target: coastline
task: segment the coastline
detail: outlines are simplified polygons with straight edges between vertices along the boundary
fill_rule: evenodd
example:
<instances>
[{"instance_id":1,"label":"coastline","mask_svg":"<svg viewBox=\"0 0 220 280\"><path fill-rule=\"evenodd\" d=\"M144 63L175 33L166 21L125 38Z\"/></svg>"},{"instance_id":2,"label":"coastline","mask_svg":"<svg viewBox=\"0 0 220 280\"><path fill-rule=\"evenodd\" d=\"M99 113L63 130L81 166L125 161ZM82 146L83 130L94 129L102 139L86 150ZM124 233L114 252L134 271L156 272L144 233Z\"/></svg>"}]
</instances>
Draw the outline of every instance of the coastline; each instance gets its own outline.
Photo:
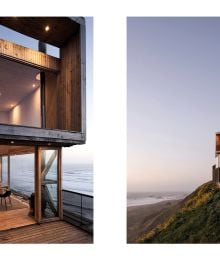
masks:
<instances>
[{"instance_id":1,"label":"coastline","mask_svg":"<svg viewBox=\"0 0 220 280\"><path fill-rule=\"evenodd\" d=\"M134 206L128 206L127 209L127 243L136 243L136 239L146 232L151 230L157 226L158 224L162 223L174 214L179 207L179 205L182 199L178 199L174 200L167 200L155 203L156 204L149 204Z\"/></svg>"}]
</instances>

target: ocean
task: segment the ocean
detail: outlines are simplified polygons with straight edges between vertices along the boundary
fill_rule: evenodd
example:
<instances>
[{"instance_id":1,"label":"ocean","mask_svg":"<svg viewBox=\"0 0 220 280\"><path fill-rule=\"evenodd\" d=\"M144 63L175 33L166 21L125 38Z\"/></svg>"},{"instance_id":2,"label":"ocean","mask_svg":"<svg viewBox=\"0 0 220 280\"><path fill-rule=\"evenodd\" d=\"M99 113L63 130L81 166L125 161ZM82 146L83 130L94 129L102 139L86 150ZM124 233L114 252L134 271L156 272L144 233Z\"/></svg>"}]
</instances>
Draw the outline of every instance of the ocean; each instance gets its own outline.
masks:
<instances>
[{"instance_id":1,"label":"ocean","mask_svg":"<svg viewBox=\"0 0 220 280\"><path fill-rule=\"evenodd\" d=\"M63 189L77 192L85 194L92 195L93 193L93 168L92 164L72 164L63 162L62 185ZM26 195L30 196L33 191L34 193L34 160L30 156L27 158L17 156L15 157L11 157L11 188ZM7 185L7 164L3 164L4 168L3 169L3 182Z\"/></svg>"},{"instance_id":2,"label":"ocean","mask_svg":"<svg viewBox=\"0 0 220 280\"><path fill-rule=\"evenodd\" d=\"M170 200L174 200L183 199L187 194L188 193L180 192L160 192L162 193L156 192L129 192L127 195L127 206L136 206L150 204L154 204L163 201Z\"/></svg>"}]
</instances>

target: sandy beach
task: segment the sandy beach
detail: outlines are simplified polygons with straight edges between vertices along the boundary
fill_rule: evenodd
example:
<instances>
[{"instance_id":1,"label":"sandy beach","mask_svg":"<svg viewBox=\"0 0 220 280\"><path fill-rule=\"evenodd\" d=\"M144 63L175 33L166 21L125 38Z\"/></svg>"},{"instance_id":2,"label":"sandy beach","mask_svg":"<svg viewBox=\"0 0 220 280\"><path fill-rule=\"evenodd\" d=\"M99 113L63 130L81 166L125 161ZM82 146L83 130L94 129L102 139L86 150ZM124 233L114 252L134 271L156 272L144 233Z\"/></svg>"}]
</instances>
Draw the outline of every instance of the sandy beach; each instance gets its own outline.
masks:
<instances>
[{"instance_id":1,"label":"sandy beach","mask_svg":"<svg viewBox=\"0 0 220 280\"><path fill-rule=\"evenodd\" d=\"M174 214L179 207L179 202L182 200L168 200L170 201L165 201L154 204L143 205L139 206L133 206L127 207L127 242L130 243L137 243L134 241L144 233L152 229L159 224L163 222L167 219Z\"/></svg>"}]
</instances>

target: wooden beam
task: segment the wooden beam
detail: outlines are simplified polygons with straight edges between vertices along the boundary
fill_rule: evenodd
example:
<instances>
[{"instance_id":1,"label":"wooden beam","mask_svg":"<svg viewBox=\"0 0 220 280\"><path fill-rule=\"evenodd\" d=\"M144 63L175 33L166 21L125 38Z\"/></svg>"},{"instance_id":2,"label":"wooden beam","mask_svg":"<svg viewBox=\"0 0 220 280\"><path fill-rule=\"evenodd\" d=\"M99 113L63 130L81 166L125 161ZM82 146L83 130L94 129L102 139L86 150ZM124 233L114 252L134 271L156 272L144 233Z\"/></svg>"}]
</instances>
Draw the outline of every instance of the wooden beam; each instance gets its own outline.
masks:
<instances>
[{"instance_id":1,"label":"wooden beam","mask_svg":"<svg viewBox=\"0 0 220 280\"><path fill-rule=\"evenodd\" d=\"M55 151L51 154L50 158L47 163L44 167L44 168L41 175L42 177L42 183L45 179L45 178L49 171L53 163L57 156L57 150L53 150Z\"/></svg>"},{"instance_id":2,"label":"wooden beam","mask_svg":"<svg viewBox=\"0 0 220 280\"><path fill-rule=\"evenodd\" d=\"M0 39L0 57L6 58L9 59L38 68L39 69L53 71L58 72L60 68L60 59L53 57L41 52L33 50L32 49L21 46L8 41Z\"/></svg>"},{"instance_id":3,"label":"wooden beam","mask_svg":"<svg viewBox=\"0 0 220 280\"><path fill-rule=\"evenodd\" d=\"M13 125L0 124L0 130L1 132L0 137L0 141L5 140L15 141L15 144L20 144L16 142L19 141L23 141L23 144L25 144L24 141L32 145L31 141L32 142L36 144L36 142L43 143L40 145L44 145L49 143L58 144L62 146L68 146L76 144L84 144L85 142L85 137L82 133L78 132L71 132L58 130L46 129L37 128Z\"/></svg>"}]
</instances>

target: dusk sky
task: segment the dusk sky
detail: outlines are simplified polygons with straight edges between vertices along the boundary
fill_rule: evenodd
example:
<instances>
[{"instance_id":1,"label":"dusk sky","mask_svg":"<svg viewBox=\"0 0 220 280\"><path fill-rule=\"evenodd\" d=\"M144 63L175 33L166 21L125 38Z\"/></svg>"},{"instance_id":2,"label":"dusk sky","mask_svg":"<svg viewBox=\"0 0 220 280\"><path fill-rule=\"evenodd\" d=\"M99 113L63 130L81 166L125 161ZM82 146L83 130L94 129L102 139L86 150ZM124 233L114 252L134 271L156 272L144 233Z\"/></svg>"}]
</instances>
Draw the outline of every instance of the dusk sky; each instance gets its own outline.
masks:
<instances>
[{"instance_id":1,"label":"dusk sky","mask_svg":"<svg viewBox=\"0 0 220 280\"><path fill-rule=\"evenodd\" d=\"M128 191L191 191L203 183L211 179L211 169L215 161L215 132L220 131L220 112L219 108L220 100L220 18L128 18L127 25L128 40L127 45L128 69L127 83L128 89L128 108Z\"/></svg>"},{"instance_id":2,"label":"dusk sky","mask_svg":"<svg viewBox=\"0 0 220 280\"><path fill-rule=\"evenodd\" d=\"M93 159L93 149L92 144L93 134L93 130L92 126L93 122L92 117L92 108L93 74L93 17L86 17L86 60L87 65L86 66L86 81L87 101L86 99L87 105L87 143L84 145L78 145L68 148L63 148L63 161L73 163L92 163ZM38 41L29 37L23 35L13 31L0 25L0 39L3 39L14 42L18 44L28 47L38 50ZM48 49L48 53L51 55L57 56L58 52L56 48L49 46Z\"/></svg>"}]
</instances>

